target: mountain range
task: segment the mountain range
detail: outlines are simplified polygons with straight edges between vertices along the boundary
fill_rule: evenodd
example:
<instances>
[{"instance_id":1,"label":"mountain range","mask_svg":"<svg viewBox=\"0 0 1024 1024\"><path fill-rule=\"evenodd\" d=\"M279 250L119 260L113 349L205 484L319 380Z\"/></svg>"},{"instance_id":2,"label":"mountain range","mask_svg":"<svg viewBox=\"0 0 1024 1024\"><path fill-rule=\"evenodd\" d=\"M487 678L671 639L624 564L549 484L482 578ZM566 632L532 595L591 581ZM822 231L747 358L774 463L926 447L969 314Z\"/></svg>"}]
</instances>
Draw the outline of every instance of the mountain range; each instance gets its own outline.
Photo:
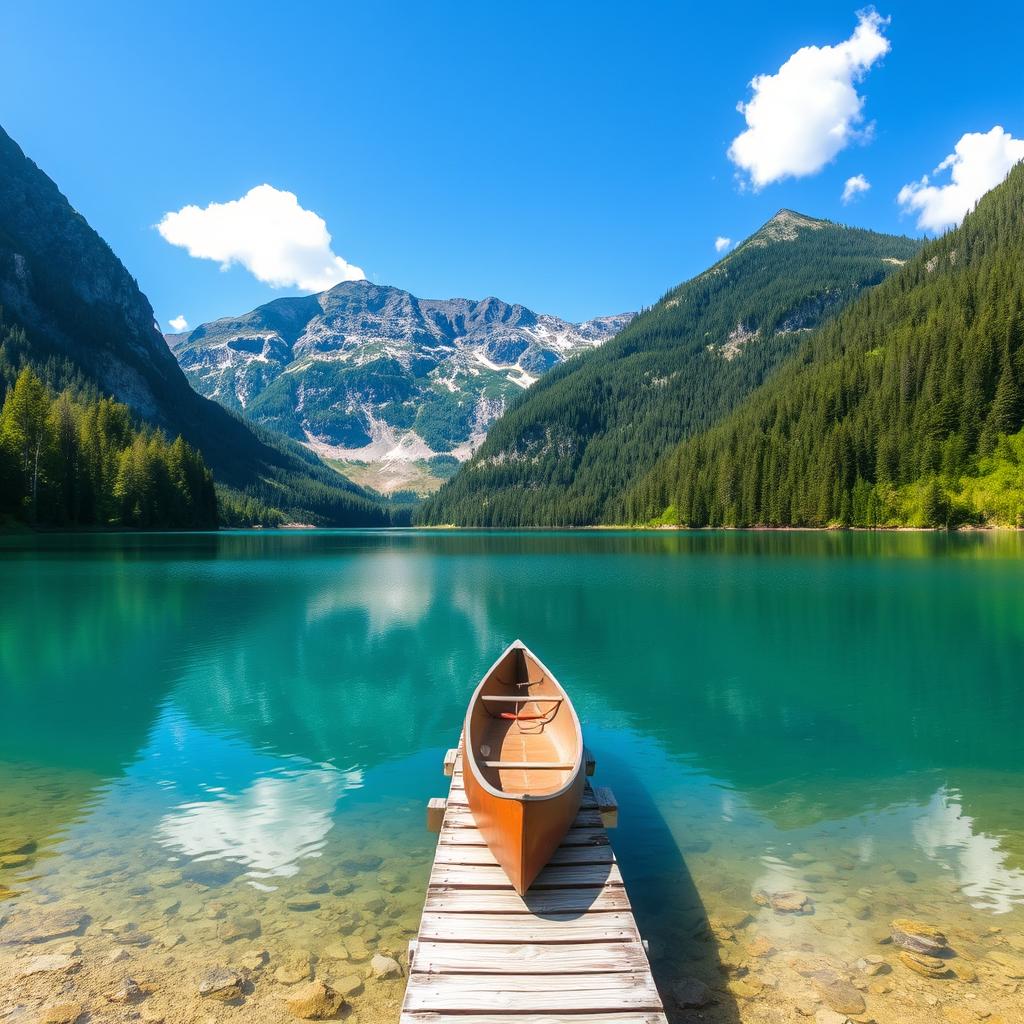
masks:
<instances>
[{"instance_id":1,"label":"mountain range","mask_svg":"<svg viewBox=\"0 0 1024 1024\"><path fill-rule=\"evenodd\" d=\"M286 518L331 525L383 525L390 521L388 511L371 495L334 472L303 446L258 428L194 392L156 326L151 305L113 251L68 202L51 179L0 128L0 304L5 325L19 328L19 351L6 353L11 365L37 367L51 386L58 389L70 383L123 401L141 420L183 438L200 451L225 495L233 493L258 508L274 510Z\"/></svg>"},{"instance_id":2,"label":"mountain range","mask_svg":"<svg viewBox=\"0 0 1024 1024\"><path fill-rule=\"evenodd\" d=\"M418 298L407 291L364 281L344 282L320 294L277 299L241 316L222 318L166 340L196 391L307 446L344 473L385 493L406 489L428 493L470 456L511 400L551 368L606 341L633 320L632 312L575 324L494 298L433 300Z\"/></svg>"},{"instance_id":3,"label":"mountain range","mask_svg":"<svg viewBox=\"0 0 1024 1024\"><path fill-rule=\"evenodd\" d=\"M708 270L673 289L598 350L558 366L514 402L459 472L425 503L418 516L423 523L504 527L589 525L626 522L625 494L683 439L711 427L765 381L822 325L912 259L921 244L916 240L847 227L783 209L764 226Z\"/></svg>"}]
</instances>

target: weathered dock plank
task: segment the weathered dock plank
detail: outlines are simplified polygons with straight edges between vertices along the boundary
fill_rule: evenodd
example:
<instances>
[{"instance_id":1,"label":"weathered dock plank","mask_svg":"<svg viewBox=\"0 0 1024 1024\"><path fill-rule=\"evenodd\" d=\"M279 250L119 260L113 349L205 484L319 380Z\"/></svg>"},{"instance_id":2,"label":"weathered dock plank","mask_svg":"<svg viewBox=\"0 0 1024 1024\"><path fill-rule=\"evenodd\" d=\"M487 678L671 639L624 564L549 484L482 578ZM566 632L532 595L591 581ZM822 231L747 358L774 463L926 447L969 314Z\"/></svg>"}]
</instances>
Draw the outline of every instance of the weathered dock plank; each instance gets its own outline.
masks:
<instances>
[{"instance_id":1,"label":"weathered dock plank","mask_svg":"<svg viewBox=\"0 0 1024 1024\"><path fill-rule=\"evenodd\" d=\"M619 868L602 821L613 798L604 792L598 797L588 782L582 808L558 850L524 897L517 894L481 837L467 803L458 751L449 751L443 768L451 780L417 939L410 947L410 970L400 1024L565 1024L667 1024Z\"/></svg>"}]
</instances>

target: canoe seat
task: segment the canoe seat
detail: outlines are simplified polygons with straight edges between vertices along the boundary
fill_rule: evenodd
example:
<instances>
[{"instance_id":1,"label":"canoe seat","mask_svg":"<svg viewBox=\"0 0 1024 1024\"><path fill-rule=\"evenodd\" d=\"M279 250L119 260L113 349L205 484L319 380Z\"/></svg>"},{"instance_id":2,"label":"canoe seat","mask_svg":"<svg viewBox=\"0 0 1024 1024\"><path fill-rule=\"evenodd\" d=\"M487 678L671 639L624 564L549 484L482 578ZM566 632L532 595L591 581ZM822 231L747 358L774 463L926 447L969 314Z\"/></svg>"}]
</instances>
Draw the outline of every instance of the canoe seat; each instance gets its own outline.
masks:
<instances>
[{"instance_id":1,"label":"canoe seat","mask_svg":"<svg viewBox=\"0 0 1024 1024\"><path fill-rule=\"evenodd\" d=\"M562 770L572 769L575 765L571 762L545 762L523 761L485 761L484 765L489 768L523 770L541 769Z\"/></svg>"},{"instance_id":2,"label":"canoe seat","mask_svg":"<svg viewBox=\"0 0 1024 1024\"><path fill-rule=\"evenodd\" d=\"M540 695L528 696L513 695L508 696L500 695L481 695L480 699L486 702L502 702L525 703L537 702L550 703L559 703L563 701L563 696L544 696Z\"/></svg>"}]
</instances>

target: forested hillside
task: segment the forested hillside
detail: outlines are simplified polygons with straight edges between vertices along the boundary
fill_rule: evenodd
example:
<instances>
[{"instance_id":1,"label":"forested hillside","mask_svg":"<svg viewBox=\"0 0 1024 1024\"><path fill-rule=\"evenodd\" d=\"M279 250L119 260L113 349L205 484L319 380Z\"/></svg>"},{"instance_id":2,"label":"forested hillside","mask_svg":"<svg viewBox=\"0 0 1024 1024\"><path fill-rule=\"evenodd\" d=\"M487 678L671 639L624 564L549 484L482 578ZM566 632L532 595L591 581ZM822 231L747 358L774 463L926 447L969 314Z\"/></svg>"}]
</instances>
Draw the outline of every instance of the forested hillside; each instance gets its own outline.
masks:
<instances>
[{"instance_id":1,"label":"forested hillside","mask_svg":"<svg viewBox=\"0 0 1024 1024\"><path fill-rule=\"evenodd\" d=\"M680 440L709 426L726 414L799 346L806 334L845 306L864 289L878 283L918 250L917 241L849 228L782 210L768 224L708 271L674 289L601 348L553 369L494 424L479 451L421 510L422 522L497 527L580 525L624 520L624 492Z\"/></svg>"},{"instance_id":2,"label":"forested hillside","mask_svg":"<svg viewBox=\"0 0 1024 1024\"><path fill-rule=\"evenodd\" d=\"M804 345L797 356L721 425L681 445L629 493L625 509L630 520L703 525L950 525L973 522L1024 525L1024 441L1021 385L1024 380L1024 165L1018 165L1003 184L987 194L959 228L932 243L888 282L865 295Z\"/></svg>"},{"instance_id":3,"label":"forested hillside","mask_svg":"<svg viewBox=\"0 0 1024 1024\"><path fill-rule=\"evenodd\" d=\"M218 526L218 511L213 479L200 454L179 436L171 443L161 431L137 427L127 406L81 388L67 387L57 395L29 366L17 371L8 349L18 350L24 340L19 329L0 325L0 523L11 520L52 527L111 526L146 528L211 529Z\"/></svg>"}]
</instances>

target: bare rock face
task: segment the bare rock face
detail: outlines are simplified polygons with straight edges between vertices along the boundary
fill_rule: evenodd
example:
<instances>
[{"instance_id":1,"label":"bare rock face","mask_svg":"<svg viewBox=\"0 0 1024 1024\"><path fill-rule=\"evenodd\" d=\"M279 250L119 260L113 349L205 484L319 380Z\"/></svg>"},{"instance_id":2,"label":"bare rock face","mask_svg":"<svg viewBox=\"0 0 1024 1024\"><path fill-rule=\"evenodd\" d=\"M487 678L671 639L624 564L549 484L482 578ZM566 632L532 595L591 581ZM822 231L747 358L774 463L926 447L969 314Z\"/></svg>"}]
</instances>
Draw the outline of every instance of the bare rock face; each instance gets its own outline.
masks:
<instances>
[{"instance_id":1,"label":"bare rock face","mask_svg":"<svg viewBox=\"0 0 1024 1024\"><path fill-rule=\"evenodd\" d=\"M306 983L292 990L284 999L287 1009L294 1017L305 1020L324 1020L333 1018L337 1015L344 1003L343 996L320 979Z\"/></svg>"},{"instance_id":2,"label":"bare rock face","mask_svg":"<svg viewBox=\"0 0 1024 1024\"><path fill-rule=\"evenodd\" d=\"M938 929L924 923L908 919L894 919L891 924L891 933L893 943L902 949L917 953L928 954L940 953L947 948L947 940L945 935Z\"/></svg>"},{"instance_id":3,"label":"bare rock face","mask_svg":"<svg viewBox=\"0 0 1024 1024\"><path fill-rule=\"evenodd\" d=\"M240 971L225 967L216 967L206 973L200 982L198 990L200 996L217 1000L223 1002L230 1002L241 998L243 994L244 976Z\"/></svg>"},{"instance_id":4,"label":"bare rock face","mask_svg":"<svg viewBox=\"0 0 1024 1024\"><path fill-rule=\"evenodd\" d=\"M461 459L481 440L488 423L502 413L508 401L557 364L608 339L630 322L632 313L574 324L496 299L420 299L401 289L362 281L345 281L318 295L277 299L248 313L204 324L187 333L167 336L167 341L196 391L321 451L359 453L359 462L420 461L440 454Z\"/></svg>"}]
</instances>

